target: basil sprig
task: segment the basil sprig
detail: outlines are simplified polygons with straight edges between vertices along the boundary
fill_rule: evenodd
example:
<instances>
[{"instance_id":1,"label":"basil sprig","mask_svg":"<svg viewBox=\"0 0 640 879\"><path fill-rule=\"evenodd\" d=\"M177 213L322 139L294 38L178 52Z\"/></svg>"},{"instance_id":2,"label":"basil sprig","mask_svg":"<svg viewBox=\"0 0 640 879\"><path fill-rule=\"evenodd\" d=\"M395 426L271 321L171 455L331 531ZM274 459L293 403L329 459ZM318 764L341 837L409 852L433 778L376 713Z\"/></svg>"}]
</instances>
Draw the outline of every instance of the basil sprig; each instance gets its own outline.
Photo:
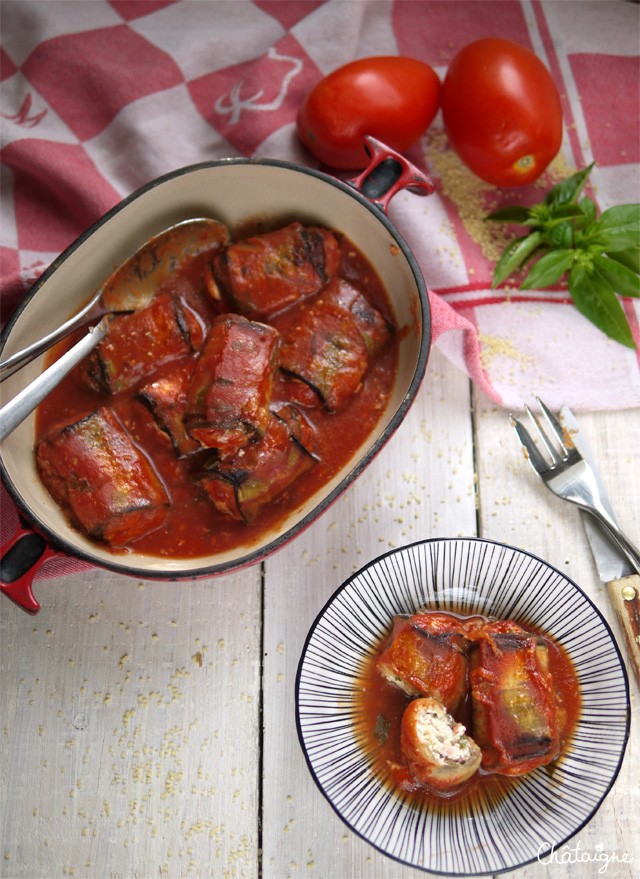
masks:
<instances>
[{"instance_id":1,"label":"basil sprig","mask_svg":"<svg viewBox=\"0 0 640 879\"><path fill-rule=\"evenodd\" d=\"M640 204L613 206L598 216L596 206L592 199L581 195L594 163L587 167L560 182L549 190L543 201L531 207L513 206L498 210L488 215L486 219L529 227L529 233L510 241L496 264L492 285L494 289L530 260L537 258L520 284L521 289L547 288L555 284L566 275L569 293L577 309L606 335L626 346L636 348L632 332L618 296L638 297L640 293Z\"/></svg>"}]
</instances>

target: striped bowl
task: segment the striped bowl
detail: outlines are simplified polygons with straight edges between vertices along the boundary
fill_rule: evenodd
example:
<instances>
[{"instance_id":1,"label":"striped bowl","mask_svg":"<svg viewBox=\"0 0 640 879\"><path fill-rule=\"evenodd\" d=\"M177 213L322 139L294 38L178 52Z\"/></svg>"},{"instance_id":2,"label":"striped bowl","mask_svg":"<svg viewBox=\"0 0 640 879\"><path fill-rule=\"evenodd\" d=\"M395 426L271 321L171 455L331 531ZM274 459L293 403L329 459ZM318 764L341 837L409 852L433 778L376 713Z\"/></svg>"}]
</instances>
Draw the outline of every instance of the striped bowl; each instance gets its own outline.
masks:
<instances>
[{"instance_id":1,"label":"striped bowl","mask_svg":"<svg viewBox=\"0 0 640 879\"><path fill-rule=\"evenodd\" d=\"M310 771L318 787L350 829L390 858L426 871L453 876L494 874L546 859L590 820L613 785L624 757L630 721L628 680L621 656L608 624L582 590L555 568L525 551L490 541L470 538L425 540L387 553L358 571L337 590L315 620L307 637L298 668L296 684L297 731ZM409 614L426 607L465 615L482 614L540 627L566 650L578 675L582 704L577 723L552 774L541 767L506 787L504 796L477 804L437 804L403 798L375 775L361 738L362 723L356 699L357 681L396 614Z\"/></svg>"}]
</instances>

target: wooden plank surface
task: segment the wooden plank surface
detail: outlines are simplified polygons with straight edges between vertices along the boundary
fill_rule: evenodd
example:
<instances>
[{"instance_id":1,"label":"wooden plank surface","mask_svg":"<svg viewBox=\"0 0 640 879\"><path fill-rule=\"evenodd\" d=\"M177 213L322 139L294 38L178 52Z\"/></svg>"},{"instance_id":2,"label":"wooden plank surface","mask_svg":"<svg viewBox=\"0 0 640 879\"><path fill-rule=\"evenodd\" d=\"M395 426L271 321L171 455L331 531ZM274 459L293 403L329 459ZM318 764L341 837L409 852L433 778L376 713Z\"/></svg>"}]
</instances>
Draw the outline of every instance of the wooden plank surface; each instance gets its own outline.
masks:
<instances>
[{"instance_id":1,"label":"wooden plank surface","mask_svg":"<svg viewBox=\"0 0 640 879\"><path fill-rule=\"evenodd\" d=\"M349 575L382 552L427 537L480 535L525 548L563 570L588 593L615 627L576 510L552 497L526 467L504 413L470 390L468 380L435 350L417 400L394 437L356 483L315 524L264 564L227 577L183 583L140 582L97 571L37 585L42 612L32 619L5 600L0 611L2 720L0 819L2 838L0 875L6 879L204 877L263 879L416 879L424 873L394 863L350 832L319 792L309 774L297 738L294 714L295 673L306 633L325 602ZM618 780L594 819L573 839L564 863L535 864L511 874L518 879L596 879L607 855L607 877L631 879L640 861L640 849L633 828L640 806L637 776L639 737L635 716L627 756ZM598 460L622 526L637 543L640 537L639 412L579 415Z\"/></svg>"},{"instance_id":2,"label":"wooden plank surface","mask_svg":"<svg viewBox=\"0 0 640 879\"><path fill-rule=\"evenodd\" d=\"M474 497L473 454L468 381L436 353L431 360L426 380L403 425L364 474L312 530L295 542L288 554L279 554L267 562L265 617L265 716L263 850L265 879L307 876L335 879L378 877L385 879L415 875L415 870L399 866L351 833L317 789L306 768L293 722L281 723L282 718L294 718L294 688L297 665L307 632L324 604L345 579L374 557L401 545L429 537L475 534L476 511Z\"/></svg>"},{"instance_id":3,"label":"wooden plank surface","mask_svg":"<svg viewBox=\"0 0 640 879\"><path fill-rule=\"evenodd\" d=\"M96 571L39 585L38 593L43 609L32 619L5 600L2 607L2 795L3 802L1 875L8 877L115 877L257 876L257 823L259 788L260 570L255 569L213 581L174 583L146 583Z\"/></svg>"}]
</instances>

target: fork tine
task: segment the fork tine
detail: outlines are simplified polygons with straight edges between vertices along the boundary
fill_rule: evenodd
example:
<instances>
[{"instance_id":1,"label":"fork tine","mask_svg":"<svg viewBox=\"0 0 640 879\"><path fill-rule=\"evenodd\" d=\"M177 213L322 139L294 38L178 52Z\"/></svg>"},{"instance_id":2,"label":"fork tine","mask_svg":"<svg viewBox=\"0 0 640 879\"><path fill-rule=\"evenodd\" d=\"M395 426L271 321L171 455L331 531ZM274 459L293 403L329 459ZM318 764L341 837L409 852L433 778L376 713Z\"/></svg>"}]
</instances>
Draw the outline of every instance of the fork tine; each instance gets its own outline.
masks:
<instances>
[{"instance_id":1,"label":"fork tine","mask_svg":"<svg viewBox=\"0 0 640 879\"><path fill-rule=\"evenodd\" d=\"M556 449L546 434L539 421L531 410L529 406L525 404L525 409L532 423L535 428L539 438L551 457L554 465L557 465L562 460Z\"/></svg>"},{"instance_id":2,"label":"fork tine","mask_svg":"<svg viewBox=\"0 0 640 879\"><path fill-rule=\"evenodd\" d=\"M526 429L523 424L510 414L509 417L511 424L514 428L525 453L525 457L535 472L540 475L549 469L548 463L540 453L537 446Z\"/></svg>"},{"instance_id":3,"label":"fork tine","mask_svg":"<svg viewBox=\"0 0 640 879\"><path fill-rule=\"evenodd\" d=\"M565 432L560 422L553 414L540 398L536 396L537 402L547 422L551 428L565 456L568 452L568 451L565 441Z\"/></svg>"}]
</instances>

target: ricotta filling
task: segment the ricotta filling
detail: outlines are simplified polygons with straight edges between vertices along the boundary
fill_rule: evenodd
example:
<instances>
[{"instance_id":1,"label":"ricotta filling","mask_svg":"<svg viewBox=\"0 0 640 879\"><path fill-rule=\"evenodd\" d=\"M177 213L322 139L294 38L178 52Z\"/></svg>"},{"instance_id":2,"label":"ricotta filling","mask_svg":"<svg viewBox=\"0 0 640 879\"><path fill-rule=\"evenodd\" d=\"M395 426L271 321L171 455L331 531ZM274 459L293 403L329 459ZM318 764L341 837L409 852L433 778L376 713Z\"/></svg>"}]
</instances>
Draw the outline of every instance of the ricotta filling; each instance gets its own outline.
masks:
<instances>
[{"instance_id":1,"label":"ricotta filling","mask_svg":"<svg viewBox=\"0 0 640 879\"><path fill-rule=\"evenodd\" d=\"M467 762L471 755L469 739L465 734L465 727L459 723L451 723L451 719L445 714L440 714L430 711L425 711L416 722L416 731L420 739L431 751L434 759L444 766L447 762L462 763Z\"/></svg>"}]
</instances>

